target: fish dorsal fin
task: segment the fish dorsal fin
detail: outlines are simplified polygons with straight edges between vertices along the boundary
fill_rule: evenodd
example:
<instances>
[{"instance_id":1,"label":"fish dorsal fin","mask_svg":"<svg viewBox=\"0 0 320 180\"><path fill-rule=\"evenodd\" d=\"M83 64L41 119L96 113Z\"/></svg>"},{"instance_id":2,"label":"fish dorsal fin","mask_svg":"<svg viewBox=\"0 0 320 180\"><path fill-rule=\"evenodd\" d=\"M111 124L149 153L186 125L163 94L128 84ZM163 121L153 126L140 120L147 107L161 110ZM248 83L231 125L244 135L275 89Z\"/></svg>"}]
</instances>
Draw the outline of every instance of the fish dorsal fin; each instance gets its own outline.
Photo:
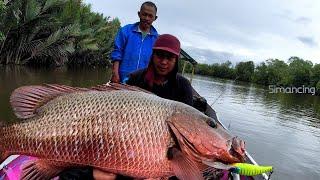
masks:
<instances>
[{"instance_id":1,"label":"fish dorsal fin","mask_svg":"<svg viewBox=\"0 0 320 180\"><path fill-rule=\"evenodd\" d=\"M151 94L154 94L144 89L134 86L124 84L112 83L106 83L108 84L98 85L90 88L93 90L102 91L110 91L121 90L134 91L143 92Z\"/></svg>"},{"instance_id":2,"label":"fish dorsal fin","mask_svg":"<svg viewBox=\"0 0 320 180\"><path fill-rule=\"evenodd\" d=\"M83 91L87 91L90 89L84 88L72 87L63 85L51 84L44 84L46 85L32 86L24 86L17 89L13 92L10 98L10 102L14 112L17 117L22 119L26 119L32 117L36 114L36 110L40 107L48 102L53 99L64 94L75 92Z\"/></svg>"}]
</instances>

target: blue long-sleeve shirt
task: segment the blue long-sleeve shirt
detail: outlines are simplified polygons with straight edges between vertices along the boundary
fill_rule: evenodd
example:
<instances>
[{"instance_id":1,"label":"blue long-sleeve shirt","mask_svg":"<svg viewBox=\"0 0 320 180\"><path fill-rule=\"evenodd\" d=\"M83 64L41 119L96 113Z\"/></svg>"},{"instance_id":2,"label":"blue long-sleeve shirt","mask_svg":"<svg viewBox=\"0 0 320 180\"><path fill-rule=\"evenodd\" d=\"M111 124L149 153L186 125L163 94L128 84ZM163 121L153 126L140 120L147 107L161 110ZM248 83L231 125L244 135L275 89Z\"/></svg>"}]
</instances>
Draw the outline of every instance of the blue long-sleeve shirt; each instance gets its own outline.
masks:
<instances>
[{"instance_id":1,"label":"blue long-sleeve shirt","mask_svg":"<svg viewBox=\"0 0 320 180\"><path fill-rule=\"evenodd\" d=\"M142 33L138 30L139 22L133 24L129 24L121 28L118 32L115 39L114 45L114 49L111 54L111 58L112 62L115 61L119 61L120 64L119 69L120 81L123 82L123 80L127 78L130 73L135 71L139 69L146 68L148 65L150 58L152 54L152 47L158 36L156 29L152 25L149 33L143 39Z\"/></svg>"}]
</instances>

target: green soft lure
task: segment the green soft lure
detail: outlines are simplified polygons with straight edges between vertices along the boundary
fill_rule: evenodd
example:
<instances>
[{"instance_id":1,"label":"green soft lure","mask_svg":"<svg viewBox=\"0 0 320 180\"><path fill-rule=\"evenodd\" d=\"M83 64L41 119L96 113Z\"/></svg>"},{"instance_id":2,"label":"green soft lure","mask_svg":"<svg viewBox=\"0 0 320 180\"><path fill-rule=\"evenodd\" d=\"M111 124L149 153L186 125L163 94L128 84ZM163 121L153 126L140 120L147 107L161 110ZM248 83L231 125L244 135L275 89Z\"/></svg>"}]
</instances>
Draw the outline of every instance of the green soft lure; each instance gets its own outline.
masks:
<instances>
[{"instance_id":1,"label":"green soft lure","mask_svg":"<svg viewBox=\"0 0 320 180\"><path fill-rule=\"evenodd\" d=\"M234 173L246 176L254 176L273 171L273 167L271 166L263 166L255 165L247 163L236 163L227 165L220 162L205 161L201 161L205 164L211 167L213 167L217 169L221 169L230 171Z\"/></svg>"},{"instance_id":2,"label":"green soft lure","mask_svg":"<svg viewBox=\"0 0 320 180\"><path fill-rule=\"evenodd\" d=\"M254 176L273 171L273 167L271 166L262 166L256 165L245 163L235 163L230 165L233 167L235 167L233 171L238 174L246 176Z\"/></svg>"}]
</instances>

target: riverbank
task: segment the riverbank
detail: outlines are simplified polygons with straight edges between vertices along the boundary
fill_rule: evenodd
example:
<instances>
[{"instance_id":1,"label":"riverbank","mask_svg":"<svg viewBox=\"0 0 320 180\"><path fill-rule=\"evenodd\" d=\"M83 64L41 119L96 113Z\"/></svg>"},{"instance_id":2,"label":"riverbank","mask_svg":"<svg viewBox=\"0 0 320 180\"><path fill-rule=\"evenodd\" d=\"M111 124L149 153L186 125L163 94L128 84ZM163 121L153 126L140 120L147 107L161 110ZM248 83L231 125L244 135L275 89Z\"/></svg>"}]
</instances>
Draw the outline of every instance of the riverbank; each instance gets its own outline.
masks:
<instances>
[{"instance_id":1,"label":"riverbank","mask_svg":"<svg viewBox=\"0 0 320 180\"><path fill-rule=\"evenodd\" d=\"M234 66L231 62L227 62L219 64L214 64L210 65L206 64L198 64L195 69L195 74L208 76L211 77L216 77L238 81L249 82L262 85L268 88L272 89L276 88L283 92L294 93L305 93L307 89L311 89L311 93L315 94L320 95L320 64L314 64L310 61L302 59L298 57L291 57L286 64L283 60L275 59L270 59L257 65L252 62L254 61L240 62ZM192 73L191 66L190 65L186 67L186 72Z\"/></svg>"}]
</instances>

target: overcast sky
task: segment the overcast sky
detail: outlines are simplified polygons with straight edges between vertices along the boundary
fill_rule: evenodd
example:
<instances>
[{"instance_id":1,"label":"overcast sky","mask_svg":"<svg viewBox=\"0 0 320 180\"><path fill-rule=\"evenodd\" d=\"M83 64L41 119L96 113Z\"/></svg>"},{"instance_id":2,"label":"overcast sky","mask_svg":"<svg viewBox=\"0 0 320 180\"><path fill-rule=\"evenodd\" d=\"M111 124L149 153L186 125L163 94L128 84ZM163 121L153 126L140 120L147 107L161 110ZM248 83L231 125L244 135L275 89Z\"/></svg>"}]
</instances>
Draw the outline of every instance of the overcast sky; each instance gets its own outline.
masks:
<instances>
[{"instance_id":1,"label":"overcast sky","mask_svg":"<svg viewBox=\"0 0 320 180\"><path fill-rule=\"evenodd\" d=\"M257 63L270 58L277 58L286 61L292 56L297 56L306 60L310 60L314 63L320 63L320 0L214 0L199 0L195 1L177 0L156 0L152 1L158 6L158 18L153 24L157 29L160 34L167 33L173 34L179 38L182 44L182 48L186 50L190 55L200 62L209 64L229 60L236 62L248 60L252 60ZM137 13L143 0L85 0L85 2L91 4L93 11L100 12L107 16L119 18L122 26L129 23L133 23L139 21Z\"/></svg>"}]
</instances>

